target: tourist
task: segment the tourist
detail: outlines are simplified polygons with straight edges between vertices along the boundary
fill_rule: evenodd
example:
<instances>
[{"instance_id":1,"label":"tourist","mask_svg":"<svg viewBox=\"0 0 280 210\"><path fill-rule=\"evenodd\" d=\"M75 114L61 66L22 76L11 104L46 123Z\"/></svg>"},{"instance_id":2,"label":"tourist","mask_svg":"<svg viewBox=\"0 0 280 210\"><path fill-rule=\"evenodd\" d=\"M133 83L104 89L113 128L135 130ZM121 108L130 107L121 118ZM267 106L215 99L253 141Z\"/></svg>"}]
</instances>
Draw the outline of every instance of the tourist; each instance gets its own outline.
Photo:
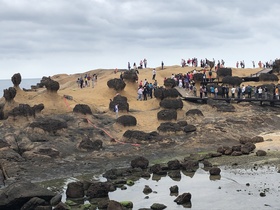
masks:
<instances>
[{"instance_id":1,"label":"tourist","mask_svg":"<svg viewBox=\"0 0 280 210\"><path fill-rule=\"evenodd\" d=\"M258 97L258 89L255 85L254 88L254 96L256 100Z\"/></svg>"},{"instance_id":2,"label":"tourist","mask_svg":"<svg viewBox=\"0 0 280 210\"><path fill-rule=\"evenodd\" d=\"M218 87L215 87L214 91L215 93L215 98L218 98Z\"/></svg>"},{"instance_id":3,"label":"tourist","mask_svg":"<svg viewBox=\"0 0 280 210\"><path fill-rule=\"evenodd\" d=\"M122 81L123 79L123 75L121 71L120 78Z\"/></svg>"},{"instance_id":4,"label":"tourist","mask_svg":"<svg viewBox=\"0 0 280 210\"><path fill-rule=\"evenodd\" d=\"M215 97L215 87L214 89L213 84L210 88L211 97Z\"/></svg>"},{"instance_id":5,"label":"tourist","mask_svg":"<svg viewBox=\"0 0 280 210\"><path fill-rule=\"evenodd\" d=\"M239 85L238 87L237 85L237 91L236 89L238 96L237 96L239 100L241 97L242 90Z\"/></svg>"},{"instance_id":6,"label":"tourist","mask_svg":"<svg viewBox=\"0 0 280 210\"><path fill-rule=\"evenodd\" d=\"M232 96L230 97L235 98L235 93L236 89L234 85L231 89L231 92Z\"/></svg>"},{"instance_id":7,"label":"tourist","mask_svg":"<svg viewBox=\"0 0 280 210\"><path fill-rule=\"evenodd\" d=\"M144 67L147 68L147 60L148 59L144 58Z\"/></svg>"},{"instance_id":8,"label":"tourist","mask_svg":"<svg viewBox=\"0 0 280 210\"><path fill-rule=\"evenodd\" d=\"M142 101L143 89L142 85L141 87L139 87L137 94L138 92L138 99L136 99Z\"/></svg>"},{"instance_id":9,"label":"tourist","mask_svg":"<svg viewBox=\"0 0 280 210\"><path fill-rule=\"evenodd\" d=\"M154 87L152 83L149 83L148 88L149 86L148 93L150 96L150 98L153 98L152 94L153 92Z\"/></svg>"},{"instance_id":10,"label":"tourist","mask_svg":"<svg viewBox=\"0 0 280 210\"><path fill-rule=\"evenodd\" d=\"M268 99L268 89L265 85L264 90L264 95L265 99Z\"/></svg>"},{"instance_id":11,"label":"tourist","mask_svg":"<svg viewBox=\"0 0 280 210\"><path fill-rule=\"evenodd\" d=\"M84 84L84 81L82 77L80 79L80 88L83 88Z\"/></svg>"},{"instance_id":12,"label":"tourist","mask_svg":"<svg viewBox=\"0 0 280 210\"><path fill-rule=\"evenodd\" d=\"M131 69L130 62L128 62L128 70L130 70Z\"/></svg>"},{"instance_id":13,"label":"tourist","mask_svg":"<svg viewBox=\"0 0 280 210\"><path fill-rule=\"evenodd\" d=\"M163 71L164 65L163 60L161 63L162 69Z\"/></svg>"},{"instance_id":14,"label":"tourist","mask_svg":"<svg viewBox=\"0 0 280 210\"><path fill-rule=\"evenodd\" d=\"M253 68L255 68L255 62L253 61L252 60Z\"/></svg>"},{"instance_id":15,"label":"tourist","mask_svg":"<svg viewBox=\"0 0 280 210\"><path fill-rule=\"evenodd\" d=\"M193 88L193 94L196 98L197 96L197 91L194 83Z\"/></svg>"},{"instance_id":16,"label":"tourist","mask_svg":"<svg viewBox=\"0 0 280 210\"><path fill-rule=\"evenodd\" d=\"M140 60L140 69L143 69L143 62L144 61Z\"/></svg>"},{"instance_id":17,"label":"tourist","mask_svg":"<svg viewBox=\"0 0 280 210\"><path fill-rule=\"evenodd\" d=\"M225 87L226 86L222 85L222 98L225 98Z\"/></svg>"},{"instance_id":18,"label":"tourist","mask_svg":"<svg viewBox=\"0 0 280 210\"><path fill-rule=\"evenodd\" d=\"M239 62L237 60L236 64L236 68L240 67L239 66Z\"/></svg>"},{"instance_id":19,"label":"tourist","mask_svg":"<svg viewBox=\"0 0 280 210\"><path fill-rule=\"evenodd\" d=\"M228 85L226 85L225 90L226 99L227 98L229 98L229 89Z\"/></svg>"},{"instance_id":20,"label":"tourist","mask_svg":"<svg viewBox=\"0 0 280 210\"><path fill-rule=\"evenodd\" d=\"M252 91L252 87L249 85L247 85L246 89L248 96L248 98L251 98Z\"/></svg>"},{"instance_id":21,"label":"tourist","mask_svg":"<svg viewBox=\"0 0 280 210\"><path fill-rule=\"evenodd\" d=\"M242 98L245 99L245 96L246 88L243 84L242 87L242 91L241 89L242 94Z\"/></svg>"},{"instance_id":22,"label":"tourist","mask_svg":"<svg viewBox=\"0 0 280 210\"><path fill-rule=\"evenodd\" d=\"M203 92L205 97L207 98L207 90L206 86L203 86Z\"/></svg>"},{"instance_id":23,"label":"tourist","mask_svg":"<svg viewBox=\"0 0 280 210\"><path fill-rule=\"evenodd\" d=\"M148 86L146 85L144 85L143 90L143 100L147 100L147 96L149 89L148 91Z\"/></svg>"},{"instance_id":24,"label":"tourist","mask_svg":"<svg viewBox=\"0 0 280 210\"><path fill-rule=\"evenodd\" d=\"M114 110L116 114L116 120L118 117L118 113L119 109L118 106L120 105L116 104L114 108Z\"/></svg>"},{"instance_id":25,"label":"tourist","mask_svg":"<svg viewBox=\"0 0 280 210\"><path fill-rule=\"evenodd\" d=\"M277 85L275 88L275 94L276 100L279 100L279 90Z\"/></svg>"},{"instance_id":26,"label":"tourist","mask_svg":"<svg viewBox=\"0 0 280 210\"><path fill-rule=\"evenodd\" d=\"M158 84L156 79L153 84L153 87L154 89L157 88Z\"/></svg>"},{"instance_id":27,"label":"tourist","mask_svg":"<svg viewBox=\"0 0 280 210\"><path fill-rule=\"evenodd\" d=\"M152 71L152 80L155 80L156 75L156 71L155 67Z\"/></svg>"},{"instance_id":28,"label":"tourist","mask_svg":"<svg viewBox=\"0 0 280 210\"><path fill-rule=\"evenodd\" d=\"M204 97L203 96L203 87L201 85L199 90L200 92L200 98Z\"/></svg>"},{"instance_id":29,"label":"tourist","mask_svg":"<svg viewBox=\"0 0 280 210\"><path fill-rule=\"evenodd\" d=\"M261 86L258 88L258 98L262 99L260 98L262 98L262 94L263 90Z\"/></svg>"}]
</instances>

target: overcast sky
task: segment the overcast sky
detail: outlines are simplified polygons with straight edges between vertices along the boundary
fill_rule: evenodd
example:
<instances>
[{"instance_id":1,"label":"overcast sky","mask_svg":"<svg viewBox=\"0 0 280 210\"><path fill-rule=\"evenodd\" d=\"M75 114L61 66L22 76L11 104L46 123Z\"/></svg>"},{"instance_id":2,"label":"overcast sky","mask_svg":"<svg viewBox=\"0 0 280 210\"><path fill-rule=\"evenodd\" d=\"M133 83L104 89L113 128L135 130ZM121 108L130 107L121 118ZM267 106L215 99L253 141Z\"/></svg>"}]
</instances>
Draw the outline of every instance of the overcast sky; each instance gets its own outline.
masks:
<instances>
[{"instance_id":1,"label":"overcast sky","mask_svg":"<svg viewBox=\"0 0 280 210\"><path fill-rule=\"evenodd\" d=\"M273 60L280 57L280 19L279 12L280 0L126 0L46 0L42 1L34 0L0 0L0 79L9 78L15 73L21 73L23 78L38 78L63 73L70 74L83 72L94 69L101 68L105 69L112 68L127 68L127 62L139 64L140 60L146 58L148 62L148 67L159 67L162 61L167 65L180 65L181 59L196 57L200 59L206 58L219 60L223 58L227 66L235 66L236 61L244 60L247 67L252 67L252 59L256 62Z\"/></svg>"}]
</instances>

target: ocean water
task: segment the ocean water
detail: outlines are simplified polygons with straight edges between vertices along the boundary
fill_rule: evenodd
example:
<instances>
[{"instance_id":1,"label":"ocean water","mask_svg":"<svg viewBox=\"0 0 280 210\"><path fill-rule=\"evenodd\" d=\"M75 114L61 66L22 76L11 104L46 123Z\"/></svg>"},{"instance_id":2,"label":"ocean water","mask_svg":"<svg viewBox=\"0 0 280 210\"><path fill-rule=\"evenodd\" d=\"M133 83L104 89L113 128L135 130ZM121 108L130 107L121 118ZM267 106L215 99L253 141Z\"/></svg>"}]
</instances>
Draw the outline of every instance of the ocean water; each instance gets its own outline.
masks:
<instances>
[{"instance_id":1,"label":"ocean water","mask_svg":"<svg viewBox=\"0 0 280 210\"><path fill-rule=\"evenodd\" d=\"M31 87L31 85L35 85L41 81L41 78L34 78L30 79L22 79L22 80L19 86L20 86L20 88L30 89ZM3 94L4 89L8 89L9 87L13 87L13 83L12 83L11 79L5 79L3 80L4 79L0 80L0 97L2 93Z\"/></svg>"}]
</instances>

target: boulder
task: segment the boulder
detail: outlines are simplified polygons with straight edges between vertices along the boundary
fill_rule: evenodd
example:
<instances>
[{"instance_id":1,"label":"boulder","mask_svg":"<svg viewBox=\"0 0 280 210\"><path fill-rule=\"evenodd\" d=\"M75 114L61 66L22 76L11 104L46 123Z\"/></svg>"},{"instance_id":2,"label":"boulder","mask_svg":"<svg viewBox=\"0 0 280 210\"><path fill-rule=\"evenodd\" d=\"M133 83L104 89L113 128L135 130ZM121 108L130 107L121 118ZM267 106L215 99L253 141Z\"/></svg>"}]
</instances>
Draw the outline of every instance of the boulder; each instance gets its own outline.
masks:
<instances>
[{"instance_id":1,"label":"boulder","mask_svg":"<svg viewBox=\"0 0 280 210\"><path fill-rule=\"evenodd\" d=\"M42 129L47 132L49 132L56 133L57 131L68 127L66 122L65 121L51 118L46 117L48 118L37 118L37 120L31 123L30 123L29 127L34 128L38 128Z\"/></svg>"},{"instance_id":2,"label":"boulder","mask_svg":"<svg viewBox=\"0 0 280 210\"><path fill-rule=\"evenodd\" d=\"M32 198L35 197L45 200L47 202L49 202L54 195L55 197L55 193L48 190L30 182L14 182L7 187L1 190L0 193L0 209L9 209L18 210L26 203Z\"/></svg>"},{"instance_id":3,"label":"boulder","mask_svg":"<svg viewBox=\"0 0 280 210\"><path fill-rule=\"evenodd\" d=\"M10 102L15 98L17 90L16 92L16 89L13 87L9 87L8 89L4 89L4 94L3 96L7 102Z\"/></svg>"},{"instance_id":4,"label":"boulder","mask_svg":"<svg viewBox=\"0 0 280 210\"><path fill-rule=\"evenodd\" d=\"M163 204L157 203L153 203L152 206L149 207L153 210L162 210L168 207Z\"/></svg>"},{"instance_id":5,"label":"boulder","mask_svg":"<svg viewBox=\"0 0 280 210\"><path fill-rule=\"evenodd\" d=\"M208 98L207 103L209 105L217 109L218 112L234 112L236 111L234 106L232 104L225 102L227 101L215 100Z\"/></svg>"},{"instance_id":6,"label":"boulder","mask_svg":"<svg viewBox=\"0 0 280 210\"><path fill-rule=\"evenodd\" d=\"M177 194L179 191L179 189L177 185L173 186L172 186L168 189L170 189L170 193L173 194Z\"/></svg>"},{"instance_id":7,"label":"boulder","mask_svg":"<svg viewBox=\"0 0 280 210\"><path fill-rule=\"evenodd\" d=\"M170 122L163 122L165 123L161 123L159 127L157 129L158 131L166 133L164 132L176 132L174 133L182 131L182 129L179 124Z\"/></svg>"},{"instance_id":8,"label":"boulder","mask_svg":"<svg viewBox=\"0 0 280 210\"><path fill-rule=\"evenodd\" d=\"M178 96L182 96L178 91L177 89L173 88L168 89L161 87L159 88L155 88L154 91L154 96L158 99L163 100L165 98L177 98Z\"/></svg>"},{"instance_id":9,"label":"boulder","mask_svg":"<svg viewBox=\"0 0 280 210\"><path fill-rule=\"evenodd\" d=\"M8 112L8 116L17 117L15 116L31 117L35 117L35 113L37 113L41 111L43 108L44 110L44 106L43 104L39 105L36 105L32 107L29 106L31 105L25 104L19 104L19 106L14 108L10 111Z\"/></svg>"},{"instance_id":10,"label":"boulder","mask_svg":"<svg viewBox=\"0 0 280 210\"><path fill-rule=\"evenodd\" d=\"M171 78L168 78L164 80L164 86L167 88L173 88L177 85L176 84L175 80Z\"/></svg>"},{"instance_id":11,"label":"boulder","mask_svg":"<svg viewBox=\"0 0 280 210\"><path fill-rule=\"evenodd\" d=\"M80 143L79 142L78 148L80 149L84 149L88 151L99 151L103 146L103 142L100 140L91 141L89 138L85 137L85 139L84 137Z\"/></svg>"},{"instance_id":12,"label":"boulder","mask_svg":"<svg viewBox=\"0 0 280 210\"><path fill-rule=\"evenodd\" d=\"M85 194L84 192L83 183L81 182L72 182L67 185L66 194L67 198L83 198Z\"/></svg>"},{"instance_id":13,"label":"boulder","mask_svg":"<svg viewBox=\"0 0 280 210\"><path fill-rule=\"evenodd\" d=\"M113 89L117 91L120 91L124 90L124 89L126 85L125 83L122 79L116 78L112 79L111 79L107 82L107 86L111 89Z\"/></svg>"},{"instance_id":14,"label":"boulder","mask_svg":"<svg viewBox=\"0 0 280 210\"><path fill-rule=\"evenodd\" d=\"M222 82L223 84L227 84L235 86L239 86L243 81L240 77L234 76L226 76L222 79Z\"/></svg>"},{"instance_id":15,"label":"boulder","mask_svg":"<svg viewBox=\"0 0 280 210\"><path fill-rule=\"evenodd\" d=\"M13 82L14 87L19 87L20 84L22 79L21 76L21 74L19 73L14 74L11 78L12 84Z\"/></svg>"},{"instance_id":16,"label":"boulder","mask_svg":"<svg viewBox=\"0 0 280 210\"><path fill-rule=\"evenodd\" d=\"M155 164L149 168L149 172L153 174L161 174L162 170L162 168L160 164Z\"/></svg>"},{"instance_id":17,"label":"boulder","mask_svg":"<svg viewBox=\"0 0 280 210\"><path fill-rule=\"evenodd\" d=\"M262 82L266 81L270 81L274 82L275 81L279 81L279 79L275 74L265 73L261 73L259 76L259 81L263 81Z\"/></svg>"},{"instance_id":18,"label":"boulder","mask_svg":"<svg viewBox=\"0 0 280 210\"><path fill-rule=\"evenodd\" d=\"M202 82L203 80L203 74L201 73L197 73L193 75L193 80L196 82Z\"/></svg>"},{"instance_id":19,"label":"boulder","mask_svg":"<svg viewBox=\"0 0 280 210\"><path fill-rule=\"evenodd\" d=\"M110 200L108 204L107 210L124 210L124 208L121 203L118 202L113 200Z\"/></svg>"},{"instance_id":20,"label":"boulder","mask_svg":"<svg viewBox=\"0 0 280 210\"><path fill-rule=\"evenodd\" d=\"M34 197L32 198L21 207L21 210L30 210L34 209L38 210L37 209L38 206L42 206L47 205L47 202L43 199L36 197Z\"/></svg>"},{"instance_id":21,"label":"boulder","mask_svg":"<svg viewBox=\"0 0 280 210\"><path fill-rule=\"evenodd\" d=\"M106 198L108 197L108 193L115 190L114 186L111 183L107 182L95 182L97 183L92 183L89 187L86 193L86 196L90 198L90 199L95 198Z\"/></svg>"},{"instance_id":22,"label":"boulder","mask_svg":"<svg viewBox=\"0 0 280 210\"><path fill-rule=\"evenodd\" d=\"M131 130L126 130L124 134L123 133L123 137L128 138L126 139L131 140L135 139L138 140L142 140L146 141L155 140L155 141L160 139L159 133L155 131L149 133L143 132L145 131Z\"/></svg>"},{"instance_id":23,"label":"boulder","mask_svg":"<svg viewBox=\"0 0 280 210\"><path fill-rule=\"evenodd\" d=\"M53 80L49 77L42 77L41 81L39 82L41 83L40 86L45 86L48 92L53 92L51 93L55 92L55 93L59 90L60 86L58 82Z\"/></svg>"},{"instance_id":24,"label":"boulder","mask_svg":"<svg viewBox=\"0 0 280 210\"><path fill-rule=\"evenodd\" d=\"M149 161L144 157L140 156L141 157L138 157L132 160L131 162L131 166L132 168L136 168L147 169L148 165L149 165Z\"/></svg>"},{"instance_id":25,"label":"boulder","mask_svg":"<svg viewBox=\"0 0 280 210\"><path fill-rule=\"evenodd\" d=\"M137 121L135 117L131 115L123 115L119 117L118 117L116 121L116 123L120 124L126 127L127 126L135 126L137 125Z\"/></svg>"},{"instance_id":26,"label":"boulder","mask_svg":"<svg viewBox=\"0 0 280 210\"><path fill-rule=\"evenodd\" d=\"M128 113L129 109L129 104L127 102L127 97L123 96L122 96L119 94L115 96L111 102L110 100L109 109L112 111L114 111L114 108L117 103L118 105L119 111L127 111Z\"/></svg>"},{"instance_id":27,"label":"boulder","mask_svg":"<svg viewBox=\"0 0 280 210\"><path fill-rule=\"evenodd\" d=\"M220 175L221 169L217 167L214 167L209 170L210 175Z\"/></svg>"},{"instance_id":28,"label":"boulder","mask_svg":"<svg viewBox=\"0 0 280 210\"><path fill-rule=\"evenodd\" d=\"M186 112L186 116L204 116L201 110L197 109L191 109Z\"/></svg>"},{"instance_id":29,"label":"boulder","mask_svg":"<svg viewBox=\"0 0 280 210\"><path fill-rule=\"evenodd\" d=\"M263 150L258 150L256 153L257 156L266 156L267 154L267 152Z\"/></svg>"},{"instance_id":30,"label":"boulder","mask_svg":"<svg viewBox=\"0 0 280 210\"><path fill-rule=\"evenodd\" d=\"M174 201L175 202L179 205L186 204L190 203L191 201L191 193L183 193L183 194L178 196Z\"/></svg>"},{"instance_id":31,"label":"boulder","mask_svg":"<svg viewBox=\"0 0 280 210\"><path fill-rule=\"evenodd\" d=\"M143 193L147 195L148 194L152 193L152 189L147 185L146 184L143 190Z\"/></svg>"},{"instance_id":32,"label":"boulder","mask_svg":"<svg viewBox=\"0 0 280 210\"><path fill-rule=\"evenodd\" d=\"M177 111L173 109L169 109L171 110L162 110L157 113L157 119L160 120L169 120L169 121L173 120L177 120Z\"/></svg>"},{"instance_id":33,"label":"boulder","mask_svg":"<svg viewBox=\"0 0 280 210\"><path fill-rule=\"evenodd\" d=\"M217 77L221 77L232 76L232 69L230 68L220 68L216 71Z\"/></svg>"},{"instance_id":34,"label":"boulder","mask_svg":"<svg viewBox=\"0 0 280 210\"><path fill-rule=\"evenodd\" d=\"M199 167L199 162L195 160L185 160L182 164L181 162L182 169L188 172L195 172Z\"/></svg>"},{"instance_id":35,"label":"boulder","mask_svg":"<svg viewBox=\"0 0 280 210\"><path fill-rule=\"evenodd\" d=\"M183 128L183 131L186 133L188 133L196 131L196 127L193 125L189 124L187 125Z\"/></svg>"},{"instance_id":36,"label":"boulder","mask_svg":"<svg viewBox=\"0 0 280 210\"><path fill-rule=\"evenodd\" d=\"M177 170L181 169L181 162L180 164L179 160L175 159L177 160L174 160L168 161L167 166L168 164L168 169L171 170Z\"/></svg>"},{"instance_id":37,"label":"boulder","mask_svg":"<svg viewBox=\"0 0 280 210\"><path fill-rule=\"evenodd\" d=\"M280 71L280 59L276 59L273 64L273 68L272 68L274 73L279 73Z\"/></svg>"},{"instance_id":38,"label":"boulder","mask_svg":"<svg viewBox=\"0 0 280 210\"><path fill-rule=\"evenodd\" d=\"M84 114L85 115L87 114L92 115L92 112L89 106L85 104L79 104L75 105L75 106L73 110L73 112L78 113Z\"/></svg>"},{"instance_id":39,"label":"boulder","mask_svg":"<svg viewBox=\"0 0 280 210\"><path fill-rule=\"evenodd\" d=\"M167 98L163 99L160 103L160 107L167 109L173 109L177 110L178 109L182 109L183 107L183 103L181 99L170 99Z\"/></svg>"},{"instance_id":40,"label":"boulder","mask_svg":"<svg viewBox=\"0 0 280 210\"><path fill-rule=\"evenodd\" d=\"M178 170L172 170L174 171L170 171L169 170L168 175L171 179L178 179L176 180L181 179L181 172Z\"/></svg>"},{"instance_id":41,"label":"boulder","mask_svg":"<svg viewBox=\"0 0 280 210\"><path fill-rule=\"evenodd\" d=\"M128 82L135 83L137 80L138 82L138 75L136 71L134 70L130 70L128 71L124 71L123 76L122 76L124 80Z\"/></svg>"}]
</instances>

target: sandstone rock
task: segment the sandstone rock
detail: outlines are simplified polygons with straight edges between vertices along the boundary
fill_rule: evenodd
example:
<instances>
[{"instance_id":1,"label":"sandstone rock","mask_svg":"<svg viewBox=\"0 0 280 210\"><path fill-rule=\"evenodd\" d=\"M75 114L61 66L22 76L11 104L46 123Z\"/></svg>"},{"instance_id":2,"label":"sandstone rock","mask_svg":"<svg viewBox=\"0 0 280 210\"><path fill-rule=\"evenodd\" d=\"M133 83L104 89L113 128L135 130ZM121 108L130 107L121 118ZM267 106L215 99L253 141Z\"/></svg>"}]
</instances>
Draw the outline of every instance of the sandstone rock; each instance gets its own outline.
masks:
<instances>
[{"instance_id":1,"label":"sandstone rock","mask_svg":"<svg viewBox=\"0 0 280 210\"><path fill-rule=\"evenodd\" d=\"M183 129L185 133L188 133L196 131L196 127L194 125L188 124L190 125L185 126Z\"/></svg>"},{"instance_id":2,"label":"sandstone rock","mask_svg":"<svg viewBox=\"0 0 280 210\"><path fill-rule=\"evenodd\" d=\"M147 185L146 184L143 190L143 193L147 195L148 194L152 193L152 189Z\"/></svg>"},{"instance_id":3,"label":"sandstone rock","mask_svg":"<svg viewBox=\"0 0 280 210\"><path fill-rule=\"evenodd\" d=\"M214 167L209 170L210 175L220 175L221 169L217 167Z\"/></svg>"},{"instance_id":4,"label":"sandstone rock","mask_svg":"<svg viewBox=\"0 0 280 210\"><path fill-rule=\"evenodd\" d=\"M167 88L172 88L176 86L176 83L174 79L168 78L164 80L164 86Z\"/></svg>"},{"instance_id":5,"label":"sandstone rock","mask_svg":"<svg viewBox=\"0 0 280 210\"><path fill-rule=\"evenodd\" d=\"M163 122L165 123L161 123L159 127L157 129L158 131L163 132L174 132L174 133L182 131L182 129L177 123L167 122Z\"/></svg>"},{"instance_id":6,"label":"sandstone rock","mask_svg":"<svg viewBox=\"0 0 280 210\"><path fill-rule=\"evenodd\" d=\"M30 200L30 198L37 197L43 199L47 202L49 202L54 195L56 194L44 188L37 186L37 185L30 182L14 182L0 192L0 209L11 209L16 210L18 209Z\"/></svg>"},{"instance_id":7,"label":"sandstone rock","mask_svg":"<svg viewBox=\"0 0 280 210\"><path fill-rule=\"evenodd\" d=\"M240 151L233 151L231 154L231 156L241 156L243 153Z\"/></svg>"},{"instance_id":8,"label":"sandstone rock","mask_svg":"<svg viewBox=\"0 0 280 210\"><path fill-rule=\"evenodd\" d=\"M149 207L153 210L162 210L168 207L163 204L157 203L155 203L151 205L153 206Z\"/></svg>"},{"instance_id":9,"label":"sandstone rock","mask_svg":"<svg viewBox=\"0 0 280 210\"><path fill-rule=\"evenodd\" d=\"M83 183L81 182L72 182L67 185L67 187L66 194L67 198L83 198L85 194L84 192Z\"/></svg>"},{"instance_id":10,"label":"sandstone rock","mask_svg":"<svg viewBox=\"0 0 280 210\"><path fill-rule=\"evenodd\" d=\"M179 160L175 159L177 160L174 160L168 161L167 166L168 164L168 169L171 170L179 170L181 167L181 162L180 164Z\"/></svg>"},{"instance_id":11,"label":"sandstone rock","mask_svg":"<svg viewBox=\"0 0 280 210\"><path fill-rule=\"evenodd\" d=\"M170 189L170 193L173 194L177 194L179 191L179 189L177 185L173 186L172 186L168 189Z\"/></svg>"},{"instance_id":12,"label":"sandstone rock","mask_svg":"<svg viewBox=\"0 0 280 210\"><path fill-rule=\"evenodd\" d=\"M157 113L157 116L158 120L177 120L177 111L173 109L169 110L162 110Z\"/></svg>"},{"instance_id":13,"label":"sandstone rock","mask_svg":"<svg viewBox=\"0 0 280 210\"><path fill-rule=\"evenodd\" d=\"M181 179L181 174L179 170L172 170L174 171L170 171L169 170L168 175L171 179L177 179L178 182L178 179Z\"/></svg>"},{"instance_id":14,"label":"sandstone rock","mask_svg":"<svg viewBox=\"0 0 280 210\"><path fill-rule=\"evenodd\" d=\"M3 96L7 102L10 102L15 98L17 90L16 92L16 89L13 87L9 87L8 89L4 89L4 94Z\"/></svg>"},{"instance_id":15,"label":"sandstone rock","mask_svg":"<svg viewBox=\"0 0 280 210\"><path fill-rule=\"evenodd\" d=\"M21 79L21 74L19 73L15 74L11 77L11 80L14 85L14 87L19 87L20 82L21 84L22 77Z\"/></svg>"},{"instance_id":16,"label":"sandstone rock","mask_svg":"<svg viewBox=\"0 0 280 210\"><path fill-rule=\"evenodd\" d=\"M95 151L93 150L97 151L100 150L103 146L103 142L100 140L91 141L89 138L85 138L79 143L78 148L80 149L84 149L88 151Z\"/></svg>"},{"instance_id":17,"label":"sandstone rock","mask_svg":"<svg viewBox=\"0 0 280 210\"><path fill-rule=\"evenodd\" d=\"M242 78L235 76L225 76L222 80L223 85L224 84L227 84L235 86L239 86L243 81Z\"/></svg>"},{"instance_id":18,"label":"sandstone rock","mask_svg":"<svg viewBox=\"0 0 280 210\"><path fill-rule=\"evenodd\" d=\"M118 124L122 124L121 125L126 127L127 126L135 126L137 125L137 121L135 117L131 115L123 115L119 117L118 117L116 121Z\"/></svg>"},{"instance_id":19,"label":"sandstone rock","mask_svg":"<svg viewBox=\"0 0 280 210\"><path fill-rule=\"evenodd\" d=\"M21 210L26 210L37 209L37 207L42 205L42 206L47 204L47 202L43 199L36 197L34 197L32 198L21 207Z\"/></svg>"},{"instance_id":20,"label":"sandstone rock","mask_svg":"<svg viewBox=\"0 0 280 210\"><path fill-rule=\"evenodd\" d=\"M121 79L116 78L109 80L107 83L107 85L108 87L117 91L121 91L124 90L124 89L126 85L124 81Z\"/></svg>"},{"instance_id":21,"label":"sandstone rock","mask_svg":"<svg viewBox=\"0 0 280 210\"><path fill-rule=\"evenodd\" d=\"M199 162L195 160L187 160L182 163L181 164L183 170L190 172L195 172L199 167Z\"/></svg>"},{"instance_id":22,"label":"sandstone rock","mask_svg":"<svg viewBox=\"0 0 280 210\"><path fill-rule=\"evenodd\" d=\"M119 95L116 95L110 103L109 105L109 109L112 111L114 111L114 108L117 103L118 105L119 111L129 111L129 104L127 102L127 97L123 96L122 96L118 94Z\"/></svg>"},{"instance_id":23,"label":"sandstone rock","mask_svg":"<svg viewBox=\"0 0 280 210\"><path fill-rule=\"evenodd\" d=\"M232 69L230 68L220 68L216 71L217 77L221 77L232 76Z\"/></svg>"},{"instance_id":24,"label":"sandstone rock","mask_svg":"<svg viewBox=\"0 0 280 210\"><path fill-rule=\"evenodd\" d=\"M55 133L59 130L63 129L68 127L66 122L62 120L59 120L51 118L38 118L37 120L29 124L31 125L28 125L32 128L36 128L37 127L43 129L45 131Z\"/></svg>"},{"instance_id":25,"label":"sandstone rock","mask_svg":"<svg viewBox=\"0 0 280 210\"><path fill-rule=\"evenodd\" d=\"M175 202L179 205L185 204L189 204L187 203L191 202L191 197L192 197L191 193L183 193L183 194L178 196L174 201Z\"/></svg>"},{"instance_id":26,"label":"sandstone rock","mask_svg":"<svg viewBox=\"0 0 280 210\"><path fill-rule=\"evenodd\" d=\"M154 89L154 96L158 99L163 100L165 98L176 98L180 96L182 96L178 91L177 89L173 88L168 89L161 87L159 88Z\"/></svg>"},{"instance_id":27,"label":"sandstone rock","mask_svg":"<svg viewBox=\"0 0 280 210\"><path fill-rule=\"evenodd\" d=\"M149 172L155 174L160 174L162 170L162 168L160 164L154 164L153 166L149 167Z\"/></svg>"},{"instance_id":28,"label":"sandstone rock","mask_svg":"<svg viewBox=\"0 0 280 210\"><path fill-rule=\"evenodd\" d=\"M191 109L186 112L186 116L204 116L201 110L197 109Z\"/></svg>"},{"instance_id":29,"label":"sandstone rock","mask_svg":"<svg viewBox=\"0 0 280 210\"><path fill-rule=\"evenodd\" d=\"M84 114L85 115L87 114L92 115L92 112L89 106L85 104L79 104L75 105L75 106L73 110L73 112L78 113Z\"/></svg>"},{"instance_id":30,"label":"sandstone rock","mask_svg":"<svg viewBox=\"0 0 280 210\"><path fill-rule=\"evenodd\" d=\"M115 190L114 186L110 183L106 182L95 182L97 183L92 183L88 189L86 193L86 196L90 198L106 198L108 197L108 193Z\"/></svg>"},{"instance_id":31,"label":"sandstone rock","mask_svg":"<svg viewBox=\"0 0 280 210\"><path fill-rule=\"evenodd\" d=\"M135 83L137 80L138 82L138 75L136 71L134 70L128 70L130 71L125 71L123 74L123 79L128 82Z\"/></svg>"},{"instance_id":32,"label":"sandstone rock","mask_svg":"<svg viewBox=\"0 0 280 210\"><path fill-rule=\"evenodd\" d=\"M181 99L172 99L167 98L163 99L160 103L160 107L167 109L173 109L175 110L184 108L183 107L183 103Z\"/></svg>"},{"instance_id":33,"label":"sandstone rock","mask_svg":"<svg viewBox=\"0 0 280 210\"><path fill-rule=\"evenodd\" d=\"M259 76L259 80L262 81L279 81L279 79L275 74L265 73L261 73Z\"/></svg>"},{"instance_id":34,"label":"sandstone rock","mask_svg":"<svg viewBox=\"0 0 280 210\"><path fill-rule=\"evenodd\" d=\"M257 156L266 156L267 155L266 151L262 150L258 150L256 153Z\"/></svg>"},{"instance_id":35,"label":"sandstone rock","mask_svg":"<svg viewBox=\"0 0 280 210\"><path fill-rule=\"evenodd\" d=\"M123 133L123 137L127 138L129 140L134 140L132 139L141 140L147 141L154 140L159 140L160 137L158 133L155 131L148 133L142 131L134 130L126 130L124 134Z\"/></svg>"},{"instance_id":36,"label":"sandstone rock","mask_svg":"<svg viewBox=\"0 0 280 210\"><path fill-rule=\"evenodd\" d=\"M147 168L149 164L148 158L147 160L145 157L139 156L141 157L138 157L132 160L131 162L131 166L132 168L136 168L147 169Z\"/></svg>"}]
</instances>

